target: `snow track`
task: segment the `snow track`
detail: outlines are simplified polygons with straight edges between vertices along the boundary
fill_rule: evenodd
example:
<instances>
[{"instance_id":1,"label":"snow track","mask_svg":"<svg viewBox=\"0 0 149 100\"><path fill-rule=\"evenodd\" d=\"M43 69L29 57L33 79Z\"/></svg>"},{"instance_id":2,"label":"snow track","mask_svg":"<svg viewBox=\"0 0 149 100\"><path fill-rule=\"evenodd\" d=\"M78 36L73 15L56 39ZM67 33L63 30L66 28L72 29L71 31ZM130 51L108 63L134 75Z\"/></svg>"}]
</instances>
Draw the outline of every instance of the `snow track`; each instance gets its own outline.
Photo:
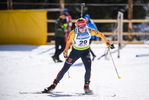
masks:
<instances>
[{"instance_id":1,"label":"snow track","mask_svg":"<svg viewBox=\"0 0 149 100\"><path fill-rule=\"evenodd\" d=\"M120 58L117 58L117 53L112 54L114 60L121 79L118 79L111 59L107 60L104 57L99 60L96 59L101 56L104 52L106 47L105 44L92 44L91 47L97 57L95 59L92 63L92 68L90 88L94 91L95 95L86 95L80 96L68 93L83 93L84 80L84 76L85 70L80 58L69 70L71 77L72 78L68 78L67 72L63 78L54 91L64 91L64 94L50 95L52 94L20 94L19 91L25 91L30 92L37 91L41 91L52 83L56 76L63 66L63 63L54 63L51 57L55 53L54 45L44 45L40 46L26 45L0 45L0 87L1 85L0 92L0 100L149 100L149 56L141 57L136 57L136 55L141 54L149 54L149 45L126 45L120 52ZM63 55L60 55L60 59L64 61ZM117 50L117 44L115 47Z\"/></svg>"}]
</instances>

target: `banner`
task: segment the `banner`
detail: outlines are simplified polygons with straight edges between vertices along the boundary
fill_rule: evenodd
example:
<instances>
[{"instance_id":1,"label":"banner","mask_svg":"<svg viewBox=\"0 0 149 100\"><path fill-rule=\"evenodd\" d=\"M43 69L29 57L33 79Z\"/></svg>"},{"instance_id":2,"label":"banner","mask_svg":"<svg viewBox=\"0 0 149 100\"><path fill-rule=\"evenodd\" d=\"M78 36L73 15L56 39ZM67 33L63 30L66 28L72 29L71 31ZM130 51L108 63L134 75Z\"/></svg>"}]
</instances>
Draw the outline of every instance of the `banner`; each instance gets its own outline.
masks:
<instances>
[{"instance_id":1,"label":"banner","mask_svg":"<svg viewBox=\"0 0 149 100\"><path fill-rule=\"evenodd\" d=\"M47 11L43 10L3 10L1 11L0 12L0 44L22 44L39 45L45 45L47 42Z\"/></svg>"}]
</instances>

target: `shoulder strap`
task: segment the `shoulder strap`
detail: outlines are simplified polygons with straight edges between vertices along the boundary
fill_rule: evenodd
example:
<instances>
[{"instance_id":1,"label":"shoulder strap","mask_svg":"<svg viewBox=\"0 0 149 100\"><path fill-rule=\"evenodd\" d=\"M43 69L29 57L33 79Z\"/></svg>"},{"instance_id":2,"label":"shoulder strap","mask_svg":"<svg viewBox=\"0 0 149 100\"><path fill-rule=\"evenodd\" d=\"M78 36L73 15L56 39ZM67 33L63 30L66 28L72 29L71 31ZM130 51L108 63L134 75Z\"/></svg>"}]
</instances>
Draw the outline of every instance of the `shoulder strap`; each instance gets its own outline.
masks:
<instances>
[{"instance_id":1,"label":"shoulder strap","mask_svg":"<svg viewBox=\"0 0 149 100\"><path fill-rule=\"evenodd\" d=\"M74 32L75 30L75 37L77 37L78 31L78 27L75 27Z\"/></svg>"},{"instance_id":2,"label":"shoulder strap","mask_svg":"<svg viewBox=\"0 0 149 100\"><path fill-rule=\"evenodd\" d=\"M87 32L91 34L91 30L87 25Z\"/></svg>"},{"instance_id":3,"label":"shoulder strap","mask_svg":"<svg viewBox=\"0 0 149 100\"><path fill-rule=\"evenodd\" d=\"M75 27L75 34L78 34L78 27Z\"/></svg>"}]
</instances>

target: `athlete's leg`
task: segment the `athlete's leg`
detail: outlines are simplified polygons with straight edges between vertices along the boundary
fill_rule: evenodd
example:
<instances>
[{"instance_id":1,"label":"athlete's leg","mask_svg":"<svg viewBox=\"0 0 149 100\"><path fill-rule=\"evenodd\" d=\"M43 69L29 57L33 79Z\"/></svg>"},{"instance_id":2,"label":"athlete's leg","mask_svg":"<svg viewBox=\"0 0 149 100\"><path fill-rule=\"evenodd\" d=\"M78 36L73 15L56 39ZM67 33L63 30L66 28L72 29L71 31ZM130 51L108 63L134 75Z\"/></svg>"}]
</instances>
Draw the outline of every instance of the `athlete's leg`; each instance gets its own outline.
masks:
<instances>
[{"instance_id":1,"label":"athlete's leg","mask_svg":"<svg viewBox=\"0 0 149 100\"><path fill-rule=\"evenodd\" d=\"M63 77L66 72L67 72L70 67L80 56L79 52L78 51L78 50L73 49L70 54L66 61L65 62L63 67L59 73L58 74L56 78L57 81L60 81Z\"/></svg>"},{"instance_id":2,"label":"athlete's leg","mask_svg":"<svg viewBox=\"0 0 149 100\"><path fill-rule=\"evenodd\" d=\"M85 80L84 89L85 93L91 93L91 91L89 87L91 74L91 61L90 57L89 50L88 50L84 52L81 57L83 62L85 66L86 73L85 74Z\"/></svg>"},{"instance_id":3,"label":"athlete's leg","mask_svg":"<svg viewBox=\"0 0 149 100\"><path fill-rule=\"evenodd\" d=\"M91 61L90 56L89 49L87 50L82 54L81 58L85 67L86 72L85 73L85 81L88 82L90 81L91 73Z\"/></svg>"}]
</instances>

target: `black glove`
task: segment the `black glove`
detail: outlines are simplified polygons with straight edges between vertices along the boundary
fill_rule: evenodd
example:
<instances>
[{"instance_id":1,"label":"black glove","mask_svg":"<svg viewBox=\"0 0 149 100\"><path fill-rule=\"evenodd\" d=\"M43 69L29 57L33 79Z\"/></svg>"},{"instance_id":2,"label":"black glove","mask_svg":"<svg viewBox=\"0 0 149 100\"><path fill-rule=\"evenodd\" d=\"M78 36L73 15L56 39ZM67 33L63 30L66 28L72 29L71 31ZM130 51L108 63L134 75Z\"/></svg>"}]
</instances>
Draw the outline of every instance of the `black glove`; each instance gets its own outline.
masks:
<instances>
[{"instance_id":1,"label":"black glove","mask_svg":"<svg viewBox=\"0 0 149 100\"><path fill-rule=\"evenodd\" d=\"M112 49L116 48L114 46L114 44L111 44L110 48Z\"/></svg>"}]
</instances>

